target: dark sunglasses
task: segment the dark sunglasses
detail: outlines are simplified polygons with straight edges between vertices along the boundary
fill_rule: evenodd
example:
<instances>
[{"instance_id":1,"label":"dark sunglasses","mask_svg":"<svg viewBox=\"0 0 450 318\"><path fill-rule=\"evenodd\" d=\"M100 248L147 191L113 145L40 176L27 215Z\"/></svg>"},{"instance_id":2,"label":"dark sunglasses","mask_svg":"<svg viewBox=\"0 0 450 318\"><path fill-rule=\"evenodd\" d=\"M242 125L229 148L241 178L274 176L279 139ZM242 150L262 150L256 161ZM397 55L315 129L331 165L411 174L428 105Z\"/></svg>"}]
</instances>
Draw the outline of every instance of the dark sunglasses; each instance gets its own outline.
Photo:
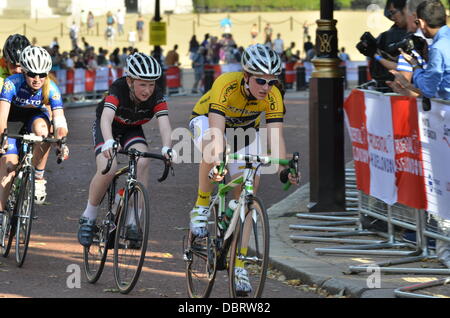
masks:
<instances>
[{"instance_id":1,"label":"dark sunglasses","mask_svg":"<svg viewBox=\"0 0 450 318\"><path fill-rule=\"evenodd\" d=\"M39 76L39 78L45 78L47 77L47 73L39 73L27 72L26 75L31 78L36 78L34 77Z\"/></svg>"},{"instance_id":2,"label":"dark sunglasses","mask_svg":"<svg viewBox=\"0 0 450 318\"><path fill-rule=\"evenodd\" d=\"M395 9L391 10L388 10L387 13L388 17L391 17L396 14L396 13L400 11L401 10Z\"/></svg>"},{"instance_id":3,"label":"dark sunglasses","mask_svg":"<svg viewBox=\"0 0 450 318\"><path fill-rule=\"evenodd\" d=\"M272 86L279 82L278 81L277 79L271 80L267 80L263 78L255 78L256 83L259 85L264 86L266 83L270 86Z\"/></svg>"},{"instance_id":4,"label":"dark sunglasses","mask_svg":"<svg viewBox=\"0 0 450 318\"><path fill-rule=\"evenodd\" d=\"M420 24L420 23L419 19L417 19L414 21L417 26L421 25Z\"/></svg>"}]
</instances>

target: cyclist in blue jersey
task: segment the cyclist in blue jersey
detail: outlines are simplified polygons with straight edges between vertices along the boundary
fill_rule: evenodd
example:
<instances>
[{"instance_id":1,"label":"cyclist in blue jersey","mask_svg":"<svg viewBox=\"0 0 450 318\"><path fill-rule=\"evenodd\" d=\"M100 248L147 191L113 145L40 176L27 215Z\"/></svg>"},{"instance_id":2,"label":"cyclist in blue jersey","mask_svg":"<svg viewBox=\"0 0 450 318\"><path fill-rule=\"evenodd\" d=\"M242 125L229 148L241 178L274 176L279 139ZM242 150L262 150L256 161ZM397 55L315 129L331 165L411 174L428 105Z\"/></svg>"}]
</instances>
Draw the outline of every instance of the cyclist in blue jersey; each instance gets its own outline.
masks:
<instances>
[{"instance_id":1,"label":"cyclist in blue jersey","mask_svg":"<svg viewBox=\"0 0 450 318\"><path fill-rule=\"evenodd\" d=\"M51 56L44 48L33 46L28 46L21 52L20 61L22 73L9 76L4 82L0 95L0 132L5 131L8 122L22 122L28 132L41 136L48 136L51 130L51 124L53 121L54 134L56 138L62 138L68 134L67 122L64 115L62 98L59 89L49 76L52 65ZM15 139L8 138L7 147L0 150L3 155L0 160L0 214L4 210L14 169L18 162L19 146ZM43 172L49 153L50 145L43 143L34 148L33 164L36 169L36 174ZM45 181L40 183L36 179L36 193L40 185L44 184L44 195L45 193ZM63 150L64 157L68 157L68 150L66 146Z\"/></svg>"}]
</instances>

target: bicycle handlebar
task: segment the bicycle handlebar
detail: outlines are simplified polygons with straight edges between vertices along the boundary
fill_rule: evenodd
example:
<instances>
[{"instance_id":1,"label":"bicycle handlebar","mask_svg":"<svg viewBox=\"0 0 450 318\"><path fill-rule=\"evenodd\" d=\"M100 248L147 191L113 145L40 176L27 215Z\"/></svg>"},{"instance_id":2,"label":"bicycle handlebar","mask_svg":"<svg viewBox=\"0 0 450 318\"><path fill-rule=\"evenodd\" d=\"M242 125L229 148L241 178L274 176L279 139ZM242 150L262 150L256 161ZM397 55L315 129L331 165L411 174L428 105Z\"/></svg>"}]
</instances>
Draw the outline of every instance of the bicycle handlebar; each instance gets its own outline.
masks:
<instances>
[{"instance_id":1,"label":"bicycle handlebar","mask_svg":"<svg viewBox=\"0 0 450 318\"><path fill-rule=\"evenodd\" d=\"M124 150L118 150L118 144L116 141L113 146L113 154L112 158L108 160L106 168L101 172L103 175L109 172L111 168L114 159L118 153L126 155L129 157L140 157L157 159L163 161L165 166L163 174L159 179L158 177L158 182L163 182L167 177L169 173L170 169L172 169L172 175L173 173L173 169L171 160L160 154L151 153L145 152L141 152L133 148L126 151Z\"/></svg>"},{"instance_id":2,"label":"bicycle handlebar","mask_svg":"<svg viewBox=\"0 0 450 318\"><path fill-rule=\"evenodd\" d=\"M8 138L18 139L29 143L44 142L57 144L60 147L64 146L67 142L67 138L65 136L60 139L51 137L48 137L38 136L33 133L29 134L8 134L7 130L6 128L1 136L1 148L4 149ZM57 154L57 163L60 164L63 160L60 156L60 150Z\"/></svg>"},{"instance_id":3,"label":"bicycle handlebar","mask_svg":"<svg viewBox=\"0 0 450 318\"><path fill-rule=\"evenodd\" d=\"M266 164L278 164L288 166L288 167L280 173L280 180L284 185L283 189L288 190L292 184L291 183L288 178L290 172L294 177L298 178L299 166L299 153L295 152L291 160L287 159L283 159L273 158L267 156L251 155L244 155L235 153L226 155L224 155L224 159L218 168L219 173L222 174L229 159L238 160L243 160L246 162Z\"/></svg>"}]
</instances>

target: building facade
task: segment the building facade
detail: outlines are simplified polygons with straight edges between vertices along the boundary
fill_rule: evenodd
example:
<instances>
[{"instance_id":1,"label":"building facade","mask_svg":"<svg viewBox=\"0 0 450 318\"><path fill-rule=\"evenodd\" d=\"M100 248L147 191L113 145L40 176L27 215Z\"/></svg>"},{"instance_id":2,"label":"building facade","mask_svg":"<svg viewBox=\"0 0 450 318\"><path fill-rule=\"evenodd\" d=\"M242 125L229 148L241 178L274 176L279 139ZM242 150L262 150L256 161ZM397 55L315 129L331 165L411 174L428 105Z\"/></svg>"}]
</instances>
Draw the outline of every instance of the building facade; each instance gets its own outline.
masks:
<instances>
[{"instance_id":1,"label":"building facade","mask_svg":"<svg viewBox=\"0 0 450 318\"><path fill-rule=\"evenodd\" d=\"M0 14L5 18L14 18L18 17L31 18L46 18L64 15L78 15L83 10L87 11L92 11L94 15L105 15L108 11L115 12L119 9L126 11L128 13L154 14L155 4L155 0L60 0L0 0ZM160 0L160 10L161 14L168 12L177 14L182 13L189 13L193 11L193 5L192 0Z\"/></svg>"}]
</instances>

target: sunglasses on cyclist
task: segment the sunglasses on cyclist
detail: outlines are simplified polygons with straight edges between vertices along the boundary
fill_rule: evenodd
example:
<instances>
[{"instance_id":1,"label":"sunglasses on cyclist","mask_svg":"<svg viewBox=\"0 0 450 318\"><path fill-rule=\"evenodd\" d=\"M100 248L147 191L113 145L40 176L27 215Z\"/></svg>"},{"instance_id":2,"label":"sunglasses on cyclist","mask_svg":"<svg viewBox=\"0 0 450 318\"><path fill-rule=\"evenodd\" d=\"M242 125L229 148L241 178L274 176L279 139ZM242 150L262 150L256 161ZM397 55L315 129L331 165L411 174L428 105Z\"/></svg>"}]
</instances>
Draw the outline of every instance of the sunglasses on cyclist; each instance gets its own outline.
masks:
<instances>
[{"instance_id":1,"label":"sunglasses on cyclist","mask_svg":"<svg viewBox=\"0 0 450 318\"><path fill-rule=\"evenodd\" d=\"M269 86L273 86L274 85L279 82L278 81L277 79L269 80L267 80L263 78L255 78L256 83L259 85L263 86L267 83Z\"/></svg>"},{"instance_id":2,"label":"sunglasses on cyclist","mask_svg":"<svg viewBox=\"0 0 450 318\"><path fill-rule=\"evenodd\" d=\"M42 78L46 78L47 77L47 73L39 73L27 72L26 75L31 78L35 78L37 76L42 79Z\"/></svg>"}]
</instances>

